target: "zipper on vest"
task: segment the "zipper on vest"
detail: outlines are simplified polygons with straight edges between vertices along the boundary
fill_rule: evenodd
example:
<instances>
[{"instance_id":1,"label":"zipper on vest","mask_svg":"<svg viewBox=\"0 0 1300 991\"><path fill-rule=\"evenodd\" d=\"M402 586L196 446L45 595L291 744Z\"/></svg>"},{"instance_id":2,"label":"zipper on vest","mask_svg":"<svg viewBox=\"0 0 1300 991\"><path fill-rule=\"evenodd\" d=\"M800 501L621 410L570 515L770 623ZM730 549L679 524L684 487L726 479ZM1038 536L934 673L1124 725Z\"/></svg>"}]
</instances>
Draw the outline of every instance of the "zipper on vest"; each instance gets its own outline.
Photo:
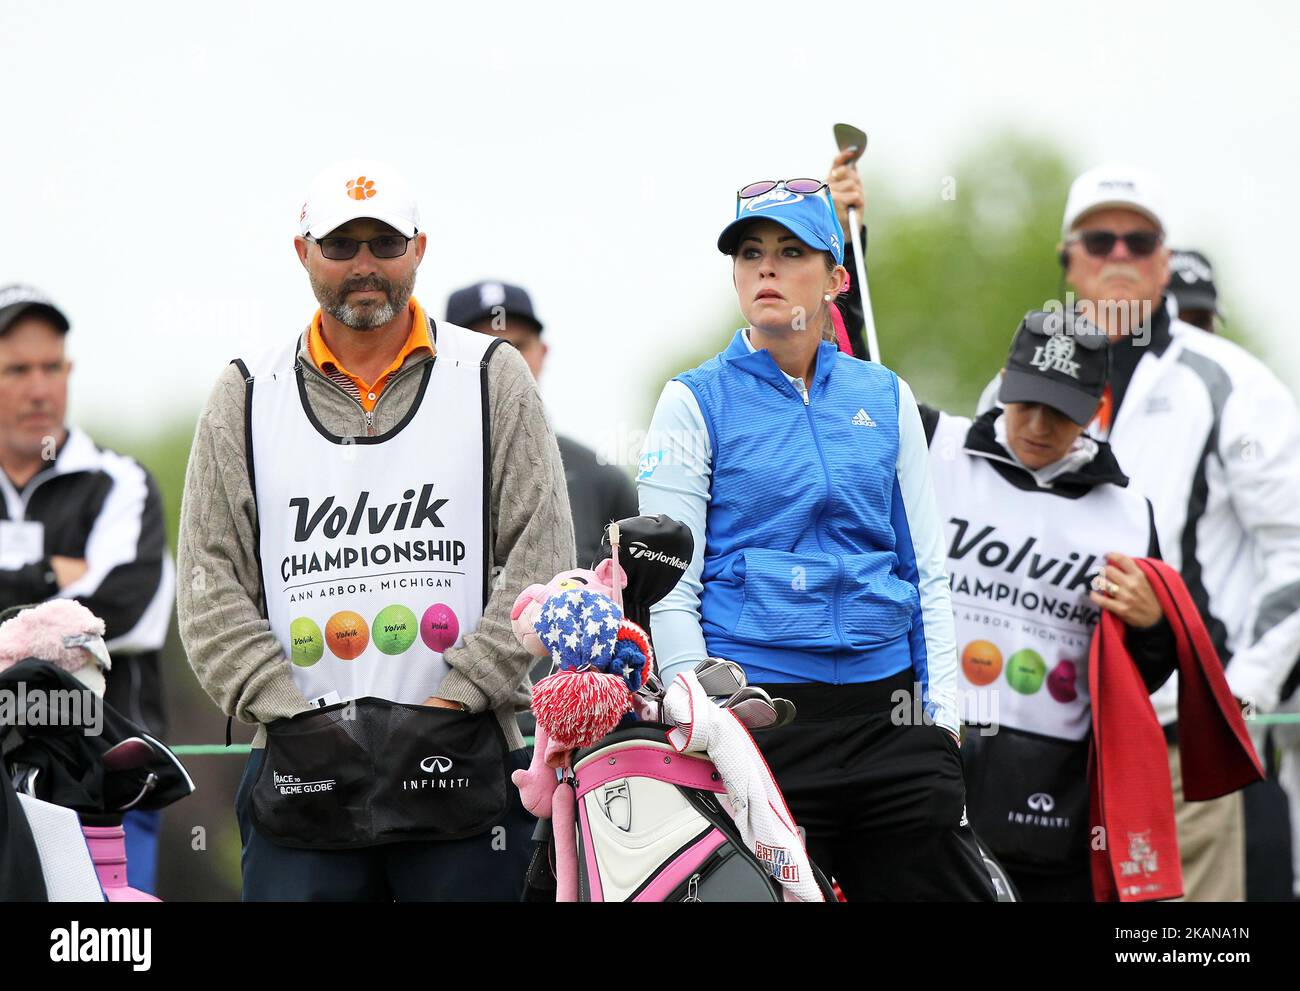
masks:
<instances>
[{"instance_id":1,"label":"zipper on vest","mask_svg":"<svg viewBox=\"0 0 1300 991\"><path fill-rule=\"evenodd\" d=\"M819 516L819 528L823 525L833 494L831 477L819 436L805 394L805 410L809 425L823 469L827 492L826 504ZM839 641L843 642L843 635L840 623L840 607L839 603L840 593L843 583L843 563L840 554L833 554L836 566L836 581L831 600L834 631ZM819 549L825 552L821 533L819 529L817 540ZM835 660L836 679L834 683L838 683L838 660Z\"/></svg>"},{"instance_id":2,"label":"zipper on vest","mask_svg":"<svg viewBox=\"0 0 1300 991\"><path fill-rule=\"evenodd\" d=\"M389 394L389 390L400 378L423 366L419 363L413 364L408 363L391 376L385 384L378 401L383 401L384 395ZM365 410L362 405L366 423L366 436L371 437L376 436L374 424L374 412Z\"/></svg>"},{"instance_id":3,"label":"zipper on vest","mask_svg":"<svg viewBox=\"0 0 1300 991\"><path fill-rule=\"evenodd\" d=\"M322 372L312 362L303 362L304 367L308 368L323 381L349 397L353 398L337 383ZM372 437L376 436L373 412L367 411L358 399L352 399L363 413L366 424L366 436ZM420 364L412 364L408 363L391 376L385 387L385 391L398 380L421 366Z\"/></svg>"}]
</instances>

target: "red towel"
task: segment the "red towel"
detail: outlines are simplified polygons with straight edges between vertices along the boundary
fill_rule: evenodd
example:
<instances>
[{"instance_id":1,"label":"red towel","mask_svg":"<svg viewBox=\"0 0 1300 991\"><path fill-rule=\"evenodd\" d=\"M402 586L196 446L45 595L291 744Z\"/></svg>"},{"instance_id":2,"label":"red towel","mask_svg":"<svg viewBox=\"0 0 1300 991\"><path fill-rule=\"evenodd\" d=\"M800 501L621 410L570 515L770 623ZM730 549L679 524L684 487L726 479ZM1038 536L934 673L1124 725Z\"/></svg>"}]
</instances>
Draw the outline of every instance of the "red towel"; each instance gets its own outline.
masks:
<instances>
[{"instance_id":1,"label":"red towel","mask_svg":"<svg viewBox=\"0 0 1300 991\"><path fill-rule=\"evenodd\" d=\"M1141 676L1125 648L1123 621L1104 610L1090 648L1089 671L1093 730L1089 757L1093 888L1096 901L1143 901L1179 897L1183 889L1166 744ZM1179 681L1179 740L1184 796L1193 801L1217 798L1264 777L1248 733L1238 704L1231 694L1214 646L1182 579L1174 569L1159 560L1140 559L1136 562L1146 575L1176 638Z\"/></svg>"}]
</instances>

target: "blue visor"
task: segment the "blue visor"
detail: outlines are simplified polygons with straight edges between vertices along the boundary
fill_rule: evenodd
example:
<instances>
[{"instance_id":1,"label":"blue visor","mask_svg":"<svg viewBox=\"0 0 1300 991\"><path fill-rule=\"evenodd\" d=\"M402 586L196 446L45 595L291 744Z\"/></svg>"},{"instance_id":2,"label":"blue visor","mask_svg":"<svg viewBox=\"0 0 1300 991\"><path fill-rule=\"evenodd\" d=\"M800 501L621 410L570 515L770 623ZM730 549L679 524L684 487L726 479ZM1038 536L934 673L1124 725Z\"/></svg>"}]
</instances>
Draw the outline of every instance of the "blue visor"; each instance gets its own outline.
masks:
<instances>
[{"instance_id":1,"label":"blue visor","mask_svg":"<svg viewBox=\"0 0 1300 991\"><path fill-rule=\"evenodd\" d=\"M718 249L725 254L734 254L743 229L749 221L767 219L786 227L812 249L830 252L837 264L842 264L844 251L843 231L836 216L829 190L824 188L815 194L798 194L780 186L757 197L738 200L736 218L724 228L718 239Z\"/></svg>"}]
</instances>

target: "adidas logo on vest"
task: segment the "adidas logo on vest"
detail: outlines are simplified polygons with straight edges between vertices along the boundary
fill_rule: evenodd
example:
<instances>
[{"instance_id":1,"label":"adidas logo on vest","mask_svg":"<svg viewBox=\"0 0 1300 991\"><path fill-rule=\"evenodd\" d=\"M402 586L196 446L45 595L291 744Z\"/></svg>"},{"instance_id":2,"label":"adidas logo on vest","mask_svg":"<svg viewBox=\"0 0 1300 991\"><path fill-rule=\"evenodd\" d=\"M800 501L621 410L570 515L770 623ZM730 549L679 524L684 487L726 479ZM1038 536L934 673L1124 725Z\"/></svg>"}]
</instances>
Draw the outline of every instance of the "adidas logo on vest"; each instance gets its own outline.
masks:
<instances>
[{"instance_id":1,"label":"adidas logo on vest","mask_svg":"<svg viewBox=\"0 0 1300 991\"><path fill-rule=\"evenodd\" d=\"M855 425L870 427L875 427L877 424L864 409L860 409L852 419L852 424Z\"/></svg>"}]
</instances>

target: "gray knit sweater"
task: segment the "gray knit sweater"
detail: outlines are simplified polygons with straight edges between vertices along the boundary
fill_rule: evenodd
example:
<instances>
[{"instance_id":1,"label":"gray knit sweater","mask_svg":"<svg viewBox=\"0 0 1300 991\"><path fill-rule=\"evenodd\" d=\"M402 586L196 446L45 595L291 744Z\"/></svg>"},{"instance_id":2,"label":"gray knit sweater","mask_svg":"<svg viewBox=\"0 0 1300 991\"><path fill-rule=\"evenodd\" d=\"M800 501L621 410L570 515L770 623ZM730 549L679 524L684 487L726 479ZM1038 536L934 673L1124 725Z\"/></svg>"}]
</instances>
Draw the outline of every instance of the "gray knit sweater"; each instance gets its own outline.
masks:
<instances>
[{"instance_id":1,"label":"gray knit sweater","mask_svg":"<svg viewBox=\"0 0 1300 991\"><path fill-rule=\"evenodd\" d=\"M260 611L261 579L255 551L256 509L248 472L245 442L245 381L233 363L222 372L199 420L186 475L179 532L177 600L180 636L199 682L223 712L259 726L254 746L264 745L264 724L300 712L309 706L292 679L290 662ZM513 347L501 346L489 358L488 385L491 432L491 516L495 578L485 613L476 631L443 656L451 669L435 695L467 705L471 711L494 710L511 750L524 746L514 715L528 704L527 671L531 659L512 636L509 612L517 593L532 583L547 583L557 572L575 567L574 534L561 459L535 384L523 359ZM308 401L324 427L338 436L360 436L366 433L364 409L312 363L303 333L299 345ZM382 435L403 418L417 394L423 365L432 359L426 351L411 355L386 385L373 409L374 431Z\"/></svg>"}]
</instances>

